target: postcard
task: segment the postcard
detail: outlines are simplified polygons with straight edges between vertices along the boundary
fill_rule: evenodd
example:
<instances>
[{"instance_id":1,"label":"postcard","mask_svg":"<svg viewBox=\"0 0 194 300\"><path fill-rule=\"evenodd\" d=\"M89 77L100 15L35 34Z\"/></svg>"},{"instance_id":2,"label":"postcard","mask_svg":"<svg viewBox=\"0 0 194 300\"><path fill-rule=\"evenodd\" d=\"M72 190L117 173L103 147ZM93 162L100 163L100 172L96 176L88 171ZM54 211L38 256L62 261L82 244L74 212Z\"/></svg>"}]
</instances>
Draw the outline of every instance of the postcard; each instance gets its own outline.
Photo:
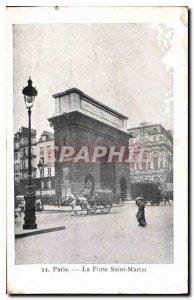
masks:
<instances>
[{"instance_id":1,"label":"postcard","mask_svg":"<svg viewBox=\"0 0 194 300\"><path fill-rule=\"evenodd\" d=\"M78 6L36 7L7 7L7 158L7 257L7 294L105 294L188 294L188 139L188 11L187 7Z\"/></svg>"}]
</instances>

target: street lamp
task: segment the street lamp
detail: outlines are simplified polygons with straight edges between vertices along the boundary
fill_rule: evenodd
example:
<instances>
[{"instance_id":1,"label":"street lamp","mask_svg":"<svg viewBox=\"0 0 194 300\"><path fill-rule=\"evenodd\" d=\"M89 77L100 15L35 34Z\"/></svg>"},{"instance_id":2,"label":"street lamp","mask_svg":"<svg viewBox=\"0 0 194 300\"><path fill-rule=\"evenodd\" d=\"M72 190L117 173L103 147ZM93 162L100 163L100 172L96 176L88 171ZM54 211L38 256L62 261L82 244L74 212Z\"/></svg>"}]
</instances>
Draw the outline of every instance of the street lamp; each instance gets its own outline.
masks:
<instances>
[{"instance_id":1,"label":"street lamp","mask_svg":"<svg viewBox=\"0 0 194 300\"><path fill-rule=\"evenodd\" d=\"M40 160L37 166L39 170L40 174L40 192L41 204L42 202L42 180L41 179L42 175L43 165L41 161Z\"/></svg>"},{"instance_id":2,"label":"street lamp","mask_svg":"<svg viewBox=\"0 0 194 300\"><path fill-rule=\"evenodd\" d=\"M33 105L35 98L36 97L38 93L36 89L32 86L32 82L31 78L29 78L27 86L23 88L22 92L24 96L24 100L26 107L28 111L29 121L29 132L28 139L29 137L28 144L28 177L27 194L25 197L25 213L24 220L23 229L35 229L37 228L35 212L35 204L36 198L34 185L33 187L32 182L32 176L31 155L31 109Z\"/></svg>"}]
</instances>

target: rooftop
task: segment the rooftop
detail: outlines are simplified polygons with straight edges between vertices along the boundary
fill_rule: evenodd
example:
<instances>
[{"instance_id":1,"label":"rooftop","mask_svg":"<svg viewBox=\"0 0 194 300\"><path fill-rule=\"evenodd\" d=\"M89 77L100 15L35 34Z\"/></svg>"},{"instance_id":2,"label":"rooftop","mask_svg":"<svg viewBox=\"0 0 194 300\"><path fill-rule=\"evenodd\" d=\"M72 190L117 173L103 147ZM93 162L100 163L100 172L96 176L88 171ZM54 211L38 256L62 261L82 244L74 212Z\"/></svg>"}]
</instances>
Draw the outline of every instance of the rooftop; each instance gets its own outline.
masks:
<instances>
[{"instance_id":1,"label":"rooftop","mask_svg":"<svg viewBox=\"0 0 194 300\"><path fill-rule=\"evenodd\" d=\"M96 106L97 106L106 111L107 111L113 115L114 115L122 119L128 119L128 117L107 106L107 105L102 104L101 102L85 94L85 93L78 89L74 87L74 88L69 89L63 92L52 95L52 97L56 99L56 98L60 98L71 93L76 93L80 95L80 97L84 98L84 100L89 102Z\"/></svg>"},{"instance_id":2,"label":"rooftop","mask_svg":"<svg viewBox=\"0 0 194 300\"><path fill-rule=\"evenodd\" d=\"M39 139L38 143L46 141L54 140L54 134L51 132L44 130ZM46 138L44 141L43 137L47 137Z\"/></svg>"},{"instance_id":3,"label":"rooftop","mask_svg":"<svg viewBox=\"0 0 194 300\"><path fill-rule=\"evenodd\" d=\"M22 126L21 129L18 130L15 134L15 138L20 138L18 139L23 138L30 136L29 135L29 129L26 127ZM34 137L36 136L36 131L35 129L31 129L31 136Z\"/></svg>"},{"instance_id":4,"label":"rooftop","mask_svg":"<svg viewBox=\"0 0 194 300\"><path fill-rule=\"evenodd\" d=\"M172 132L171 130L167 130L163 125L158 123L159 124L147 124L143 125L143 123L138 126L130 128L127 129L128 132L130 132L138 129L145 128L160 126L168 136L170 140L171 139L172 141L173 137Z\"/></svg>"}]
</instances>

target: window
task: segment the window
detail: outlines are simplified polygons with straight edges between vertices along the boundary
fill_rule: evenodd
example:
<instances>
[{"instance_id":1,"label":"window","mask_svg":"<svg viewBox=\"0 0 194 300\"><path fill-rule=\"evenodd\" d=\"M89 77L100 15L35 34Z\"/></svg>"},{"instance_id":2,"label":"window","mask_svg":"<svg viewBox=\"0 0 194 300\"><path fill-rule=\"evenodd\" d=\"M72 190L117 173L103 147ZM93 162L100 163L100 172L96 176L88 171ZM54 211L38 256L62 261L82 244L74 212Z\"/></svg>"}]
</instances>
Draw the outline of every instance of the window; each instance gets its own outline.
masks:
<instances>
[{"instance_id":1,"label":"window","mask_svg":"<svg viewBox=\"0 0 194 300\"><path fill-rule=\"evenodd\" d=\"M63 139L63 145L66 145L66 136L64 136Z\"/></svg>"},{"instance_id":2,"label":"window","mask_svg":"<svg viewBox=\"0 0 194 300\"><path fill-rule=\"evenodd\" d=\"M143 154L143 159L147 159L147 151L144 151Z\"/></svg>"},{"instance_id":3,"label":"window","mask_svg":"<svg viewBox=\"0 0 194 300\"><path fill-rule=\"evenodd\" d=\"M139 165L140 164L136 163L136 169L139 170Z\"/></svg>"},{"instance_id":4,"label":"window","mask_svg":"<svg viewBox=\"0 0 194 300\"><path fill-rule=\"evenodd\" d=\"M42 141L46 141L46 135L43 135L41 139Z\"/></svg>"},{"instance_id":5,"label":"window","mask_svg":"<svg viewBox=\"0 0 194 300\"><path fill-rule=\"evenodd\" d=\"M40 155L44 155L44 147L40 147Z\"/></svg>"},{"instance_id":6,"label":"window","mask_svg":"<svg viewBox=\"0 0 194 300\"><path fill-rule=\"evenodd\" d=\"M48 175L50 178L51 174L51 168L48 168Z\"/></svg>"},{"instance_id":7,"label":"window","mask_svg":"<svg viewBox=\"0 0 194 300\"><path fill-rule=\"evenodd\" d=\"M138 160L139 152L137 151L135 151L132 158L134 160Z\"/></svg>"},{"instance_id":8,"label":"window","mask_svg":"<svg viewBox=\"0 0 194 300\"><path fill-rule=\"evenodd\" d=\"M150 170L150 162L148 162L148 170Z\"/></svg>"},{"instance_id":9,"label":"window","mask_svg":"<svg viewBox=\"0 0 194 300\"><path fill-rule=\"evenodd\" d=\"M21 163L21 168L24 169L25 167L25 163L24 159Z\"/></svg>"},{"instance_id":10,"label":"window","mask_svg":"<svg viewBox=\"0 0 194 300\"><path fill-rule=\"evenodd\" d=\"M63 170L63 183L69 183L69 167L64 167Z\"/></svg>"},{"instance_id":11,"label":"window","mask_svg":"<svg viewBox=\"0 0 194 300\"><path fill-rule=\"evenodd\" d=\"M14 153L14 159L17 160L18 158L18 153L16 153L18 152Z\"/></svg>"},{"instance_id":12,"label":"window","mask_svg":"<svg viewBox=\"0 0 194 300\"><path fill-rule=\"evenodd\" d=\"M163 140L163 136L159 136L159 140Z\"/></svg>"},{"instance_id":13,"label":"window","mask_svg":"<svg viewBox=\"0 0 194 300\"><path fill-rule=\"evenodd\" d=\"M51 189L51 180L48 180L47 185L48 189Z\"/></svg>"},{"instance_id":14,"label":"window","mask_svg":"<svg viewBox=\"0 0 194 300\"><path fill-rule=\"evenodd\" d=\"M40 157L40 160L43 165L44 165L44 157Z\"/></svg>"},{"instance_id":15,"label":"window","mask_svg":"<svg viewBox=\"0 0 194 300\"><path fill-rule=\"evenodd\" d=\"M20 156L23 157L24 153L24 149L22 148L20 152Z\"/></svg>"},{"instance_id":16,"label":"window","mask_svg":"<svg viewBox=\"0 0 194 300\"><path fill-rule=\"evenodd\" d=\"M158 170L158 158L156 157L155 156L153 160L154 166L154 170Z\"/></svg>"},{"instance_id":17,"label":"window","mask_svg":"<svg viewBox=\"0 0 194 300\"><path fill-rule=\"evenodd\" d=\"M163 161L160 161L160 168L163 168Z\"/></svg>"},{"instance_id":18,"label":"window","mask_svg":"<svg viewBox=\"0 0 194 300\"><path fill-rule=\"evenodd\" d=\"M153 133L156 134L157 133L157 129L155 128L153 128Z\"/></svg>"},{"instance_id":19,"label":"window","mask_svg":"<svg viewBox=\"0 0 194 300\"><path fill-rule=\"evenodd\" d=\"M142 170L144 170L145 172L146 168L146 163L144 162L142 162Z\"/></svg>"},{"instance_id":20,"label":"window","mask_svg":"<svg viewBox=\"0 0 194 300\"><path fill-rule=\"evenodd\" d=\"M49 146L51 145L47 146L47 155L50 156L51 154L51 146Z\"/></svg>"},{"instance_id":21,"label":"window","mask_svg":"<svg viewBox=\"0 0 194 300\"><path fill-rule=\"evenodd\" d=\"M157 137L155 135L153 138L153 142L157 142Z\"/></svg>"},{"instance_id":22,"label":"window","mask_svg":"<svg viewBox=\"0 0 194 300\"><path fill-rule=\"evenodd\" d=\"M41 188L44 189L44 181L41 181Z\"/></svg>"},{"instance_id":23,"label":"window","mask_svg":"<svg viewBox=\"0 0 194 300\"><path fill-rule=\"evenodd\" d=\"M143 128L139 131L142 133L146 132L145 131L145 128Z\"/></svg>"},{"instance_id":24,"label":"window","mask_svg":"<svg viewBox=\"0 0 194 300\"><path fill-rule=\"evenodd\" d=\"M141 134L141 139L144 143L146 136L145 134L144 134L142 136Z\"/></svg>"},{"instance_id":25,"label":"window","mask_svg":"<svg viewBox=\"0 0 194 300\"><path fill-rule=\"evenodd\" d=\"M44 177L44 168L41 168L40 171L40 177Z\"/></svg>"}]
</instances>

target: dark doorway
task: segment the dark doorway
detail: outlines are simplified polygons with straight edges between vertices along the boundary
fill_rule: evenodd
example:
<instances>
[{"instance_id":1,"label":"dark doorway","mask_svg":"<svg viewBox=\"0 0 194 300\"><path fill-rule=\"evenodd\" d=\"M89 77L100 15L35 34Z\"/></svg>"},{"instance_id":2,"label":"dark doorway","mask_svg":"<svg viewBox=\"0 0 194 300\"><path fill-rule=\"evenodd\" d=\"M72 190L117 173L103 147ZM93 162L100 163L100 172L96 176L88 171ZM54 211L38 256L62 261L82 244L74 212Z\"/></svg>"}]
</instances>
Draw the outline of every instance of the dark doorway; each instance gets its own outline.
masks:
<instances>
[{"instance_id":1,"label":"dark doorway","mask_svg":"<svg viewBox=\"0 0 194 300\"><path fill-rule=\"evenodd\" d=\"M123 176L120 181L120 185L121 199L123 203L126 199L127 195L127 182L125 178Z\"/></svg>"},{"instance_id":2,"label":"dark doorway","mask_svg":"<svg viewBox=\"0 0 194 300\"><path fill-rule=\"evenodd\" d=\"M101 189L106 190L111 190L113 193L114 195L116 192L116 180L115 171L115 167L113 163L108 163L103 161L100 165L100 175Z\"/></svg>"}]
</instances>

